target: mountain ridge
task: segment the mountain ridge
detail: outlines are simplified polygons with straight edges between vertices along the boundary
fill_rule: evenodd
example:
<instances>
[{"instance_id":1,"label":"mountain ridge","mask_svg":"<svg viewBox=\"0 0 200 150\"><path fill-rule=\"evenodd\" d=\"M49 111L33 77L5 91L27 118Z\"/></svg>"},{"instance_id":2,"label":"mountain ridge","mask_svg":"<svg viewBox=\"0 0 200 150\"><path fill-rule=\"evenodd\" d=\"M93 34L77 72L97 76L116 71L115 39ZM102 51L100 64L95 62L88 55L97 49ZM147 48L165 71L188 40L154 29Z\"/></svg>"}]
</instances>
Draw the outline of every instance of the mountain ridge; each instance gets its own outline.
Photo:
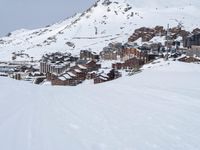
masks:
<instances>
[{"instance_id":1,"label":"mountain ridge","mask_svg":"<svg viewBox=\"0 0 200 150\"><path fill-rule=\"evenodd\" d=\"M141 1L137 0L133 1L125 0L98 0L94 5L81 14L78 14L65 20L46 27L32 30L19 30L12 32L9 36L0 38L0 60L10 60L13 52L28 54L29 58L20 58L23 60L30 59L30 57L34 57L34 59L39 60L41 56L45 53L58 51L65 52L69 52L75 55L77 55L81 49L91 49L94 51L98 52L110 42L126 42L135 29L144 26L153 27L151 26L160 25L167 26L168 23L171 26L175 26L180 23L188 30L199 27L198 19L200 19L200 15L198 15L199 2L196 0L185 1L187 0L175 1L168 1L167 3L163 0L146 1L146 0Z\"/></svg>"}]
</instances>

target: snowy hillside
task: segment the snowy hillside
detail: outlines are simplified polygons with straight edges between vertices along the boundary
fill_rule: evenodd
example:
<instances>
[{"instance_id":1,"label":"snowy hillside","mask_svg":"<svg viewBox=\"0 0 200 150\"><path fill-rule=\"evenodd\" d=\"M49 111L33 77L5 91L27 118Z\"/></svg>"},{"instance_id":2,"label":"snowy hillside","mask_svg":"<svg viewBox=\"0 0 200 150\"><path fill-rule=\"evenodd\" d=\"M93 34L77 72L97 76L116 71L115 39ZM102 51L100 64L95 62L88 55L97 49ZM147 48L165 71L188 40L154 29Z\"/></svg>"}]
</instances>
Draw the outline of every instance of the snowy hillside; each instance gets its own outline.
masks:
<instances>
[{"instance_id":1,"label":"snowy hillside","mask_svg":"<svg viewBox=\"0 0 200 150\"><path fill-rule=\"evenodd\" d=\"M174 62L164 62L149 66L145 66L145 71L132 77L127 77L103 84L95 85L81 85L73 88L69 87L35 86L31 84L12 80L7 78L0 78L0 149L5 150L64 150L68 149L73 150L170 150L200 150L199 138L200 132L200 123L199 119L200 113L200 78L200 69L199 65Z\"/></svg>"},{"instance_id":2,"label":"snowy hillside","mask_svg":"<svg viewBox=\"0 0 200 150\"><path fill-rule=\"evenodd\" d=\"M24 59L28 59L33 56L35 60L40 59L41 55L47 52L64 51L70 52L77 55L81 49L88 49L90 48L94 51L99 51L110 42L118 41L119 42L126 42L129 36L133 33L134 29L144 26L152 27L157 25L161 25L165 26L169 23L172 27L181 22L187 30L192 29L196 27L200 27L199 21L200 17L199 13L200 3L198 0L182 0L178 1L168 0L170 1L162 0L151 0L153 1L145 0L99 0L96 4L82 14L78 14L70 18L44 28L32 30L20 30L13 32L7 37L0 38L0 60L10 60L13 52L24 53L28 54L29 58L22 58Z\"/></svg>"}]
</instances>

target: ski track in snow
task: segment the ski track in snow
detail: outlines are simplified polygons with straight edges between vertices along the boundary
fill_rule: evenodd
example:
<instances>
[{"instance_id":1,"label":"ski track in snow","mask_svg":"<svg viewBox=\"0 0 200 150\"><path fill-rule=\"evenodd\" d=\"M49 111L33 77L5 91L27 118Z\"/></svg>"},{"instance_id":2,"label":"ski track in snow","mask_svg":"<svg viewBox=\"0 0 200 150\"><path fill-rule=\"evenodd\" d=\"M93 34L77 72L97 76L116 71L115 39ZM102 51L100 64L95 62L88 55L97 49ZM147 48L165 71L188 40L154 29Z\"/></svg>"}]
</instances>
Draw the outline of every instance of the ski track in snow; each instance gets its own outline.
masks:
<instances>
[{"instance_id":1,"label":"ski track in snow","mask_svg":"<svg viewBox=\"0 0 200 150\"><path fill-rule=\"evenodd\" d=\"M80 85L76 87L64 87L38 86L27 83L5 78L0 78L0 149L5 150L53 150L57 149L62 150L66 149L75 150L147 150L200 150L199 140L200 130L199 128L200 124L199 118L200 112L200 87L199 82L200 66L195 64L188 64L176 62L165 63L161 61L162 67L159 63L154 65L150 68L146 67L143 72L133 76L121 78L117 80L97 85Z\"/></svg>"}]
</instances>

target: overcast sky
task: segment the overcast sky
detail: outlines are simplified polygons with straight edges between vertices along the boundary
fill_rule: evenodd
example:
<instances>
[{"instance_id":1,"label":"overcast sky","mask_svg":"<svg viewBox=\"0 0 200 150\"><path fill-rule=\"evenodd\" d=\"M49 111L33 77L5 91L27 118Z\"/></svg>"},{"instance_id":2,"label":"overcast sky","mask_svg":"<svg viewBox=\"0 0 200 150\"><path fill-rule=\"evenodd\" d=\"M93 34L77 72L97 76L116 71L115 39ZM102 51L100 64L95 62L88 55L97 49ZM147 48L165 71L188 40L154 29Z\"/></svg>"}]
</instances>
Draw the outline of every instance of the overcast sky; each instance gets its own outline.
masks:
<instances>
[{"instance_id":1,"label":"overcast sky","mask_svg":"<svg viewBox=\"0 0 200 150\"><path fill-rule=\"evenodd\" d=\"M64 19L76 13L77 12L81 12L83 11L93 4L96 0L0 0L0 36L6 35L7 33L15 30L18 29L24 28L31 29L45 26Z\"/></svg>"}]
</instances>

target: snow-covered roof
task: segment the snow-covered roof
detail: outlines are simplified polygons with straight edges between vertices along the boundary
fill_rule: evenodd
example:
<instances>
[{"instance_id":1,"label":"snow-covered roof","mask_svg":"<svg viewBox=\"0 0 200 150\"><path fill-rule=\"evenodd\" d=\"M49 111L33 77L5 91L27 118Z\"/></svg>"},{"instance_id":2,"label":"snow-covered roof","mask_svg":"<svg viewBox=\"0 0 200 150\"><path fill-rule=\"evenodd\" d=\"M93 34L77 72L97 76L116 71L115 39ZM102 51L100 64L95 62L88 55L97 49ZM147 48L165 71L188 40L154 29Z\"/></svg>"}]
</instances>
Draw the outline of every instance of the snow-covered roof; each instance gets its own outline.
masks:
<instances>
[{"instance_id":1,"label":"snow-covered roof","mask_svg":"<svg viewBox=\"0 0 200 150\"><path fill-rule=\"evenodd\" d=\"M108 77L103 76L99 76L100 79L107 81L108 79Z\"/></svg>"},{"instance_id":2,"label":"snow-covered roof","mask_svg":"<svg viewBox=\"0 0 200 150\"><path fill-rule=\"evenodd\" d=\"M84 69L84 70L88 68L82 65L78 65L78 66L80 69Z\"/></svg>"},{"instance_id":3,"label":"snow-covered roof","mask_svg":"<svg viewBox=\"0 0 200 150\"><path fill-rule=\"evenodd\" d=\"M55 68L60 69L64 67L64 65L54 65Z\"/></svg>"},{"instance_id":4,"label":"snow-covered roof","mask_svg":"<svg viewBox=\"0 0 200 150\"><path fill-rule=\"evenodd\" d=\"M72 77L76 77L76 75L75 74L71 72L68 72L66 73Z\"/></svg>"},{"instance_id":5,"label":"snow-covered roof","mask_svg":"<svg viewBox=\"0 0 200 150\"><path fill-rule=\"evenodd\" d=\"M67 79L71 79L72 77L70 75L66 73L67 74L61 75Z\"/></svg>"},{"instance_id":6,"label":"snow-covered roof","mask_svg":"<svg viewBox=\"0 0 200 150\"><path fill-rule=\"evenodd\" d=\"M79 73L83 72L82 71L78 69L74 69L75 72Z\"/></svg>"},{"instance_id":7,"label":"snow-covered roof","mask_svg":"<svg viewBox=\"0 0 200 150\"><path fill-rule=\"evenodd\" d=\"M106 73L102 73L101 75L100 73L100 77L109 78L109 77Z\"/></svg>"},{"instance_id":8,"label":"snow-covered roof","mask_svg":"<svg viewBox=\"0 0 200 150\"><path fill-rule=\"evenodd\" d=\"M57 78L60 80L65 81L67 79L65 77L61 76Z\"/></svg>"}]
</instances>

